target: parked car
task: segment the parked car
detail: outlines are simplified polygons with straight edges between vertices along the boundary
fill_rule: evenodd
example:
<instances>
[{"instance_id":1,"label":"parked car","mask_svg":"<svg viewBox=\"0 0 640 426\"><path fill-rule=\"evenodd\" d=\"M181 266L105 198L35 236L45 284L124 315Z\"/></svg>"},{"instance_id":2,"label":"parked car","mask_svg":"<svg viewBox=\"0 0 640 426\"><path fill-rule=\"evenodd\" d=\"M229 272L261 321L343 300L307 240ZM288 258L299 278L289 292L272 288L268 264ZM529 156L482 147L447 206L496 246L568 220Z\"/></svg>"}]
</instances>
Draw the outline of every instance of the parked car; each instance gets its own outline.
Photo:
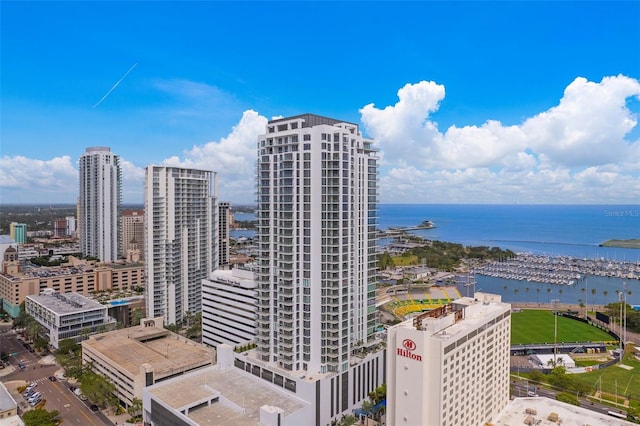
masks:
<instances>
[{"instance_id":1,"label":"parked car","mask_svg":"<svg viewBox=\"0 0 640 426\"><path fill-rule=\"evenodd\" d=\"M92 404L90 407L91 411L95 412L99 411L99 407L96 404Z\"/></svg>"},{"instance_id":2,"label":"parked car","mask_svg":"<svg viewBox=\"0 0 640 426\"><path fill-rule=\"evenodd\" d=\"M56 377L54 376L49 376L49 380L53 382L57 381Z\"/></svg>"},{"instance_id":3,"label":"parked car","mask_svg":"<svg viewBox=\"0 0 640 426\"><path fill-rule=\"evenodd\" d=\"M30 403L31 403L42 396L40 392L36 392L30 397L29 397L27 401Z\"/></svg>"},{"instance_id":4,"label":"parked car","mask_svg":"<svg viewBox=\"0 0 640 426\"><path fill-rule=\"evenodd\" d=\"M38 397L34 399L29 401L29 404L33 406L34 406L41 402L42 400L42 396L38 396Z\"/></svg>"}]
</instances>

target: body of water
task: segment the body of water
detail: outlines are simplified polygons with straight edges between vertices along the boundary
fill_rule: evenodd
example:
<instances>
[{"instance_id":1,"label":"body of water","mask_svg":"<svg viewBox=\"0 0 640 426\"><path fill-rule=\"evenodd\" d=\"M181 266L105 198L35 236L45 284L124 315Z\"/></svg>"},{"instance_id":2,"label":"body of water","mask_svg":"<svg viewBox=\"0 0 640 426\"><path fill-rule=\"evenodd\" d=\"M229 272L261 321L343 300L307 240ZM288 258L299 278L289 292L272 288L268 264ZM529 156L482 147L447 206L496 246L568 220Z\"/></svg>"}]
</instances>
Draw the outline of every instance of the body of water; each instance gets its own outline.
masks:
<instances>
[{"instance_id":1,"label":"body of water","mask_svg":"<svg viewBox=\"0 0 640 426\"><path fill-rule=\"evenodd\" d=\"M564 255L583 258L603 258L636 261L640 260L640 249L627 249L600 247L598 245L610 239L627 239L640 238L640 206L570 205L397 205L388 204L379 206L379 229L385 229L395 226L416 226L426 219L434 222L436 228L411 232L426 238L477 246L496 246L518 252L526 252L551 255Z\"/></svg>"},{"instance_id":2,"label":"body of water","mask_svg":"<svg viewBox=\"0 0 640 426\"><path fill-rule=\"evenodd\" d=\"M640 262L640 249L630 249L599 247L601 243L611 239L640 239L640 205L449 205L381 204L379 208L379 229L416 226L426 219L434 222L436 229L410 231L425 238L477 246L496 246L518 252L525 252L555 256L569 256L581 258L601 258ZM476 290L501 294L505 302L532 302L547 303L554 299L559 299L561 303L593 303L601 305L617 300L616 290L622 291L624 280L616 278L589 276L572 286L543 284L518 280L503 279L477 275ZM627 301L631 304L640 304L640 280L625 280L627 291L631 291L631 295L627 294ZM232 236L253 237L254 231L232 231ZM459 290L462 295L466 295L469 288L460 283ZM243 214L241 220L254 220L255 216Z\"/></svg>"}]
</instances>

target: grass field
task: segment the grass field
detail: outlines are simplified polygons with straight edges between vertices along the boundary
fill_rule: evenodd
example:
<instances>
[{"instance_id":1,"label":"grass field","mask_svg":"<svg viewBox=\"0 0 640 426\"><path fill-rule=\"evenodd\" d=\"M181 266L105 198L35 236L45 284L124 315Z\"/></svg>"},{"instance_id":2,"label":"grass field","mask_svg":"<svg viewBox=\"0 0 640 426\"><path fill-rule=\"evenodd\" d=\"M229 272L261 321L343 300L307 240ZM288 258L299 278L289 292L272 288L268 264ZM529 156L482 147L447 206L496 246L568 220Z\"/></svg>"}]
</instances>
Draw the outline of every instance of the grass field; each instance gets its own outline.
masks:
<instances>
[{"instance_id":1,"label":"grass field","mask_svg":"<svg viewBox=\"0 0 640 426\"><path fill-rule=\"evenodd\" d=\"M554 343L554 316L551 311L539 310L524 310L511 315L512 326L511 335L511 344ZM557 321L558 343L565 342L589 342L610 341L614 339L607 333L597 328L581 322L560 316L558 316Z\"/></svg>"}]
</instances>

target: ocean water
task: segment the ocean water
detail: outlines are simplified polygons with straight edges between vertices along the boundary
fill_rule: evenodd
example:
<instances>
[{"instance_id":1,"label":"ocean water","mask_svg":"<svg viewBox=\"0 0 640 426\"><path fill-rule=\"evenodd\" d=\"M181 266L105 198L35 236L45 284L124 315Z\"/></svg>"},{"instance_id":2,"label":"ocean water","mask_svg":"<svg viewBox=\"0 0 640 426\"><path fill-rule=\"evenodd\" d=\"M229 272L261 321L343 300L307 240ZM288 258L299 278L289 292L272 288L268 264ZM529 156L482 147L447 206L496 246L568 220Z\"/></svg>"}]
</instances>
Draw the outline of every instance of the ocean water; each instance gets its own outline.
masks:
<instances>
[{"instance_id":1,"label":"ocean water","mask_svg":"<svg viewBox=\"0 0 640 426\"><path fill-rule=\"evenodd\" d=\"M443 205L410 205L384 204L379 206L379 229L386 229L393 226L408 226L417 225L424 220L431 220L437 228L411 232L430 239L460 243L466 245L495 246L519 252L553 255L564 255L585 258L600 258L639 261L640 249L627 249L600 247L598 245L610 239L625 239L640 238L640 205L634 205Z\"/></svg>"},{"instance_id":2,"label":"ocean water","mask_svg":"<svg viewBox=\"0 0 640 426\"><path fill-rule=\"evenodd\" d=\"M640 205L450 205L380 204L379 210L378 228L385 229L392 227L415 226L426 220L431 220L437 227L427 230L410 231L425 238L478 246L496 246L518 252L585 258L614 259L640 263L640 249L628 249L599 247L600 244L610 239L627 239L640 238ZM590 276L572 286L562 286L478 276L475 290L502 294L505 302L533 302L546 303L557 298L563 303L590 303L603 304L612 302L616 297L616 290L623 290L623 279ZM627 300L631 304L640 304L640 280L626 280L627 291L632 291ZM253 231L232 231L232 236L253 237ZM464 296L469 288L459 284L459 291ZM253 220L254 216L244 214L240 220ZM379 243L384 244L390 241L383 238ZM596 289L596 295L591 294L592 289Z\"/></svg>"}]
</instances>

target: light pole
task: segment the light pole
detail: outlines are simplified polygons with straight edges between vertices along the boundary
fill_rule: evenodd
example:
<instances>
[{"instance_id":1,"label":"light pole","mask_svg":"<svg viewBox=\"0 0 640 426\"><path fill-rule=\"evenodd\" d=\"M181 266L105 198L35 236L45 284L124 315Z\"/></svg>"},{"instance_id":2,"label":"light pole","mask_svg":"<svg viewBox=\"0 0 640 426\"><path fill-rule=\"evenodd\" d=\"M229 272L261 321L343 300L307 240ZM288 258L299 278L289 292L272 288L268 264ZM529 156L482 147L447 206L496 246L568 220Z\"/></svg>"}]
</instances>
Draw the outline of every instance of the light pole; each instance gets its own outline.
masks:
<instances>
[{"instance_id":1,"label":"light pole","mask_svg":"<svg viewBox=\"0 0 640 426\"><path fill-rule=\"evenodd\" d=\"M557 312L559 299L553 299L552 302L553 302L554 310L554 364L554 368L556 367L557 363Z\"/></svg>"}]
</instances>

